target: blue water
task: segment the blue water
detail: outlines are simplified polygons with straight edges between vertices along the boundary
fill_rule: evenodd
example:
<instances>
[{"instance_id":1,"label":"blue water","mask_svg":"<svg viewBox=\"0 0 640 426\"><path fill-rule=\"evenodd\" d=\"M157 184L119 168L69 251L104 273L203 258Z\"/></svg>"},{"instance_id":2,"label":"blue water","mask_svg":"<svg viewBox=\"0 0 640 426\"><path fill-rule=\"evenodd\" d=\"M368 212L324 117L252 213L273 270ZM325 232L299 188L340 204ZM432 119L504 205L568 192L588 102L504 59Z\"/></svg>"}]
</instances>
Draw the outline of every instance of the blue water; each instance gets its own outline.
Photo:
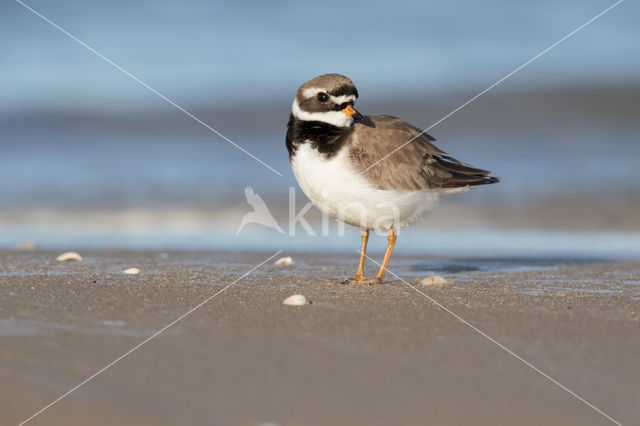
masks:
<instances>
[{"instance_id":1,"label":"blue water","mask_svg":"<svg viewBox=\"0 0 640 426\"><path fill-rule=\"evenodd\" d=\"M504 0L478 1L372 1L365 3L337 1L309 2L212 2L198 0L187 3L119 0L104 2L30 0L27 4L181 105L195 102L222 105L264 99L295 87L310 77L327 72L341 72L352 77L363 93L436 93L455 89L480 91L613 4L610 0L587 0L516 2ZM3 77L0 81L0 110L11 111L42 107L123 109L154 106L162 101L15 2L3 2L0 6L0 39L4 40L0 62ZM635 79L640 69L637 21L640 12L638 2L626 1L543 57L505 84L509 87Z\"/></svg>"},{"instance_id":2,"label":"blue water","mask_svg":"<svg viewBox=\"0 0 640 426\"><path fill-rule=\"evenodd\" d=\"M306 79L324 72L341 72L353 78L362 94L397 100L416 95L427 106L434 97L455 95L461 100L444 109L443 114L485 88L613 3L599 0L558 2L515 3L502 0L483 2L370 2L365 5L351 2L188 2L49 2L34 0L28 4L182 106L237 110L234 120L213 114L204 120L284 174L281 178L195 122L16 3L0 3L0 37L5 40L0 57L0 247L12 247L20 241L35 240L41 247L220 248L276 248L350 251L358 237L356 230L344 237L287 237L257 229L235 238L235 219L221 217L230 206L246 211L243 189L249 184L269 202L286 199L289 187L295 187L283 141L288 105L275 117L261 117L256 105L287 105L296 87ZM500 184L464 195L466 209L495 201L512 206L532 200L571 197L602 199L640 193L636 172L640 149L635 127L600 122L592 115L585 115L585 127L545 129L545 137L527 132L503 134L499 117L493 121L493 137L478 137L472 132L439 140L439 147L503 178ZM499 86L496 91L591 85L635 88L640 67L636 3L627 1ZM559 233L544 231L477 228L469 230L417 228L405 236L399 250L445 253L568 253L630 255L639 251L637 234L604 231ZM136 122L144 115L166 120L162 128ZM419 118L415 125L429 125L440 116ZM145 223L140 217L160 217L168 209L170 217ZM109 214L121 214L132 220L112 221ZM89 215L104 211L104 218ZM277 121L266 126L260 120Z\"/></svg>"},{"instance_id":3,"label":"blue water","mask_svg":"<svg viewBox=\"0 0 640 426\"><path fill-rule=\"evenodd\" d=\"M34 240L42 247L88 247L236 249L348 251L358 249L358 231L347 227L347 236L336 236L335 228L328 236L309 237L300 230L294 238L252 224L237 237L235 232L242 216L250 210L244 199L244 187L251 184L271 208L285 208L289 187L296 184L289 167L284 142L275 135L266 140L243 139L253 152L283 172L283 177L278 176L223 141L212 141L208 135L180 140L127 133L102 134L49 130L46 134L35 132L10 136L0 159L0 247L15 247L20 241ZM514 207L535 197L581 196L602 199L621 191L638 192L640 183L633 178L640 147L631 136L621 135L604 146L600 141L576 136L576 140L564 139L565 148L548 140L542 145L555 155L540 156L540 146L526 141L460 141L459 150L468 151L476 164L491 164L502 183L458 196L465 204L461 208L473 216L473 206L494 202ZM425 226L413 228L402 235L398 250L407 253L472 254L555 254L633 256L640 254L640 234L632 232L556 232L540 230L511 230L498 227L474 229L432 229L427 218ZM307 199L297 189L297 210ZM237 208L232 217L228 217L230 207ZM314 223L316 234L322 231Z\"/></svg>"},{"instance_id":4,"label":"blue water","mask_svg":"<svg viewBox=\"0 0 640 426\"><path fill-rule=\"evenodd\" d=\"M288 187L296 185L288 161L283 134L268 135L259 139L246 136L235 139L257 156L283 173L282 178L216 136L205 134L197 138L191 134L165 137L144 134L59 131L47 128L47 131L4 135L3 154L0 158L0 198L4 207L33 206L56 208L75 206L84 207L116 206L127 207L151 206L202 205L223 201L244 205L243 187L250 185L263 197L287 198ZM502 179L500 184L464 195L466 199L506 199L517 202L540 196L581 195L599 197L622 191L638 191L640 184L634 177L640 152L640 146L635 135L620 132L614 139L606 140L577 133L573 135L563 135L562 140L534 140L525 135L519 140L478 140L473 138L456 140L456 149L463 159L472 158L475 165L489 168ZM446 148L447 141L443 140L439 145Z\"/></svg>"},{"instance_id":5,"label":"blue water","mask_svg":"<svg viewBox=\"0 0 640 426\"><path fill-rule=\"evenodd\" d=\"M284 235L257 225L251 225L237 236L235 227L219 227L213 218L210 224L181 224L173 226L153 226L136 229L93 226L38 226L31 225L6 229L0 235L0 247L13 248L21 241L28 240L37 241L39 248L68 249L79 250L89 248L172 250L212 250L235 251L251 250L268 251L284 250L288 252L323 252L356 254L360 247L360 238L358 229L347 227L343 235L334 231L327 235L320 235L320 225L313 225L317 235L311 236L299 228L294 236ZM483 257L494 256L548 257L567 256L581 258L640 258L640 232L594 231L560 231L526 230L431 228L418 226L401 231L395 252L407 255L441 255ZM370 239L369 252L382 254L386 245L386 236L373 234Z\"/></svg>"}]
</instances>

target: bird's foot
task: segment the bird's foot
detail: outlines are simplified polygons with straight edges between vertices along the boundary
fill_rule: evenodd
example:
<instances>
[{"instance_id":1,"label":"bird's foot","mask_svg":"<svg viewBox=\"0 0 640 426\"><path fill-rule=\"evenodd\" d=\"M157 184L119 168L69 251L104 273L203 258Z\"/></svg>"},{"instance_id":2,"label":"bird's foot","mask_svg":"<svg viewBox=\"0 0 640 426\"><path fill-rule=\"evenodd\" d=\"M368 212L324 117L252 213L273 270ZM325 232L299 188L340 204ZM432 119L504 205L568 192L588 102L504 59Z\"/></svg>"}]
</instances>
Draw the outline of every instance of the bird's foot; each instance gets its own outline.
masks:
<instances>
[{"instance_id":1,"label":"bird's foot","mask_svg":"<svg viewBox=\"0 0 640 426\"><path fill-rule=\"evenodd\" d=\"M357 274L352 277L345 279L342 282L342 284L356 284L366 280L366 277L362 274Z\"/></svg>"},{"instance_id":2,"label":"bird's foot","mask_svg":"<svg viewBox=\"0 0 640 426\"><path fill-rule=\"evenodd\" d=\"M363 275L356 275L352 277L347 279L342 282L344 284L364 284L368 285L375 284L382 282L382 280L377 278L372 279L368 279Z\"/></svg>"}]
</instances>

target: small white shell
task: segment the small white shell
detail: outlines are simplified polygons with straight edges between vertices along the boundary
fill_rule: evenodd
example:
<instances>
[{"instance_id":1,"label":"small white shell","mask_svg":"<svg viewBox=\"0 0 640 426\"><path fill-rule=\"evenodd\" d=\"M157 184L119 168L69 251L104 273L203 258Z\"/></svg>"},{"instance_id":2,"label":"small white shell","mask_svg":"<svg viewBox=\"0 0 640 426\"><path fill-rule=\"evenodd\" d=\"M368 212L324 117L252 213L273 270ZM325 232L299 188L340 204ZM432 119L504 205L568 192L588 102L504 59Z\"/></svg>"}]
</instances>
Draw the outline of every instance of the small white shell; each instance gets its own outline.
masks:
<instances>
[{"instance_id":1,"label":"small white shell","mask_svg":"<svg viewBox=\"0 0 640 426\"><path fill-rule=\"evenodd\" d=\"M429 286L438 287L442 288L451 286L452 283L451 283L442 277L440 276L435 275L433 276L429 276L424 279L419 283L424 286Z\"/></svg>"},{"instance_id":2,"label":"small white shell","mask_svg":"<svg viewBox=\"0 0 640 426\"><path fill-rule=\"evenodd\" d=\"M286 305L293 306L300 306L310 304L310 302L304 295L296 294L297 295L292 295L285 299L282 303Z\"/></svg>"},{"instance_id":3,"label":"small white shell","mask_svg":"<svg viewBox=\"0 0 640 426\"><path fill-rule=\"evenodd\" d=\"M133 275L138 274L140 273L140 269L136 267L133 267L126 269L122 272L125 274L128 274Z\"/></svg>"},{"instance_id":4,"label":"small white shell","mask_svg":"<svg viewBox=\"0 0 640 426\"><path fill-rule=\"evenodd\" d=\"M61 262L66 261L74 260L78 261L82 261L83 260L81 256L76 252L65 252L57 257L56 260Z\"/></svg>"},{"instance_id":5,"label":"small white shell","mask_svg":"<svg viewBox=\"0 0 640 426\"><path fill-rule=\"evenodd\" d=\"M282 257L274 262L275 265L293 265L294 263L293 259L290 257Z\"/></svg>"}]
</instances>

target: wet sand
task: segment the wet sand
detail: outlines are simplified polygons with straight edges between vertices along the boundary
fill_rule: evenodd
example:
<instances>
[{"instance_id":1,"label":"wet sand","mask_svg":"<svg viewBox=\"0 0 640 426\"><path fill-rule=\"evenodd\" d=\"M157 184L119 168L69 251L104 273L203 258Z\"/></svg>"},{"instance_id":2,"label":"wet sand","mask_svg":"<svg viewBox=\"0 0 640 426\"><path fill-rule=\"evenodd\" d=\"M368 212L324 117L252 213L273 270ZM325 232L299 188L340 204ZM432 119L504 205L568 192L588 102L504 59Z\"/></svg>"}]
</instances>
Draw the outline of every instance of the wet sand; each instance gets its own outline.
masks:
<instances>
[{"instance_id":1,"label":"wet sand","mask_svg":"<svg viewBox=\"0 0 640 426\"><path fill-rule=\"evenodd\" d=\"M640 262L597 259L469 259L397 256L391 261L391 269L407 282L436 273L454 282L447 288L417 286L423 295L393 276L379 286L340 285L338 278L350 275L357 260L355 254L340 255L282 253L294 257L295 266L264 265L29 422L34 425L211 425L414 425L435 424L458 425L534 424L601 425L613 423L430 301L427 296L491 336L624 425L640 423ZM0 251L0 425L17 424L210 296L273 254L265 253L83 251L84 262L55 262L58 252L42 251L28 252ZM299 292L314 303L300 307L283 306L281 300ZM140 275L124 275L120 271L133 266L142 269Z\"/></svg>"}]
</instances>

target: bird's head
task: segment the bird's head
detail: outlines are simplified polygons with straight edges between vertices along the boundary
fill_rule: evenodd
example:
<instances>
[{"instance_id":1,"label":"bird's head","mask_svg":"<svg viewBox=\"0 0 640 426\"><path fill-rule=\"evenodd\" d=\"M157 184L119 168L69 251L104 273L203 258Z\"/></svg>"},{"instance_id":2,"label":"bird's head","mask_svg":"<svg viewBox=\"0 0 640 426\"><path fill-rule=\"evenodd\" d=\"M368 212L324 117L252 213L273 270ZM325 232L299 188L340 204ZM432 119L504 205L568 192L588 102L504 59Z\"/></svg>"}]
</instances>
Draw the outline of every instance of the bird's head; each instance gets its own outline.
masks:
<instances>
[{"instance_id":1,"label":"bird's head","mask_svg":"<svg viewBox=\"0 0 640 426\"><path fill-rule=\"evenodd\" d=\"M363 120L364 118L359 112L354 109L354 103L358 96L357 90L353 82L345 76L338 74L326 74L314 78L304 83L298 90L292 106L292 113L296 119L307 121L318 121L330 124L337 127L350 127L355 120Z\"/></svg>"}]
</instances>

